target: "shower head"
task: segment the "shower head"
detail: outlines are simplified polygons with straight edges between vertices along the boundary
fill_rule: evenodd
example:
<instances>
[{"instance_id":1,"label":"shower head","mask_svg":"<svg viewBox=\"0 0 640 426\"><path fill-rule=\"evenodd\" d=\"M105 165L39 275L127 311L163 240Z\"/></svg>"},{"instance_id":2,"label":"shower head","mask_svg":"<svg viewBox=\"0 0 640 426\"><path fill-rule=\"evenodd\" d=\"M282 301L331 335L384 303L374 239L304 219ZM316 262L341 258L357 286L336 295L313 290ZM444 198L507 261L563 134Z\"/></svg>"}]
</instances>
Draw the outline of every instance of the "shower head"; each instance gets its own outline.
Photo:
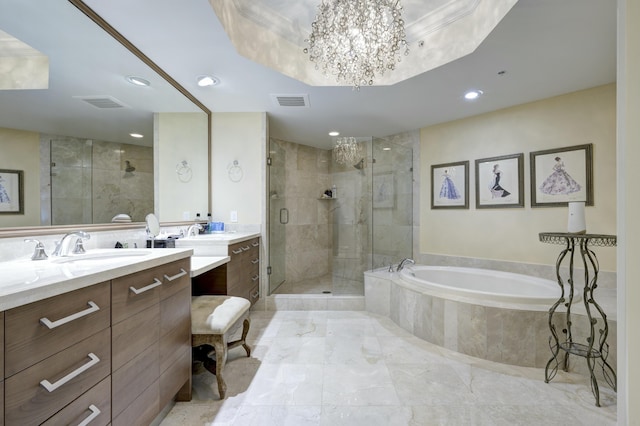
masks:
<instances>
[{"instance_id":1,"label":"shower head","mask_svg":"<svg viewBox=\"0 0 640 426\"><path fill-rule=\"evenodd\" d=\"M359 170L361 170L365 167L364 158L361 158L359 162L353 165L353 167Z\"/></svg>"}]
</instances>

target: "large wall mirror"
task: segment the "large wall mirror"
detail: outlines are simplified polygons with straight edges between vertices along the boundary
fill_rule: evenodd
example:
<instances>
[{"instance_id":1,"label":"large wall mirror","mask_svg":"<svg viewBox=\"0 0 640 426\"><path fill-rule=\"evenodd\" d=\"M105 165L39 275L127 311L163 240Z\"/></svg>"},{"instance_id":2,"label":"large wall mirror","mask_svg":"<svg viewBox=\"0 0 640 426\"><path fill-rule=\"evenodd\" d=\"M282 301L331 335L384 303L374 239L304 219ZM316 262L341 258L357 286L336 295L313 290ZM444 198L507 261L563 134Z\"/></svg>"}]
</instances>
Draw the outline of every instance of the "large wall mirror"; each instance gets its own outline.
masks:
<instances>
[{"instance_id":1,"label":"large wall mirror","mask_svg":"<svg viewBox=\"0 0 640 426\"><path fill-rule=\"evenodd\" d=\"M0 231L33 227L112 223L116 217L130 217L133 222L142 222L146 214L153 212L164 222L188 221L198 211L205 213L209 205L209 169L210 111L132 46L120 37L79 1L0 0L0 184L4 199L0 201Z\"/></svg>"}]
</instances>

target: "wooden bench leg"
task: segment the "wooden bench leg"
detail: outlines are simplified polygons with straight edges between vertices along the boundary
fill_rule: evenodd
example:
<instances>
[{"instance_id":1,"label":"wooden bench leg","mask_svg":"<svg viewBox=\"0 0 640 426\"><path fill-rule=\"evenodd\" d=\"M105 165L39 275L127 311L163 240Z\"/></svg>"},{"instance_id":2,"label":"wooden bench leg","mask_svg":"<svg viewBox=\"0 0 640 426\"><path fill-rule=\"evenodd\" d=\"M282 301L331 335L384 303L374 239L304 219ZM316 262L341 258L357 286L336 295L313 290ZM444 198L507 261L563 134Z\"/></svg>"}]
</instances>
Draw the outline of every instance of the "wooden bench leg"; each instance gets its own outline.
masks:
<instances>
[{"instance_id":1,"label":"wooden bench leg","mask_svg":"<svg viewBox=\"0 0 640 426\"><path fill-rule=\"evenodd\" d=\"M250 322L249 318L246 318L243 322L243 329L241 337L242 345L245 350L247 354L247 357L250 357L251 350L247 343L246 344L246 339L250 326Z\"/></svg>"},{"instance_id":2,"label":"wooden bench leg","mask_svg":"<svg viewBox=\"0 0 640 426\"><path fill-rule=\"evenodd\" d=\"M222 372L227 360L227 345L225 339L223 335L212 335L212 341L215 351L216 360L216 364L215 373L217 381L220 399L224 399L226 394L226 384L224 380Z\"/></svg>"}]
</instances>

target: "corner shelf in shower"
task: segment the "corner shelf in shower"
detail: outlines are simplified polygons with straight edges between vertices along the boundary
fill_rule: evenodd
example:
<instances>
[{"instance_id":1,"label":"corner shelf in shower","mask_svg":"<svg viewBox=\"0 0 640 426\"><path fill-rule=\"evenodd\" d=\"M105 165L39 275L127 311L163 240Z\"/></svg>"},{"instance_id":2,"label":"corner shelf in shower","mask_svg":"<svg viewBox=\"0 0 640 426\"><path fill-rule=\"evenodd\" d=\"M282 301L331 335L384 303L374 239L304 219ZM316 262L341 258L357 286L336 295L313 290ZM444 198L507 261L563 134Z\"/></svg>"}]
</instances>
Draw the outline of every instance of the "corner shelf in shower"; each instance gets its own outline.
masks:
<instances>
[{"instance_id":1,"label":"corner shelf in shower","mask_svg":"<svg viewBox=\"0 0 640 426\"><path fill-rule=\"evenodd\" d=\"M318 200L329 201L338 199L336 198L338 197L333 198L335 197L329 198L324 198L320 197L319 199L318 197Z\"/></svg>"}]
</instances>

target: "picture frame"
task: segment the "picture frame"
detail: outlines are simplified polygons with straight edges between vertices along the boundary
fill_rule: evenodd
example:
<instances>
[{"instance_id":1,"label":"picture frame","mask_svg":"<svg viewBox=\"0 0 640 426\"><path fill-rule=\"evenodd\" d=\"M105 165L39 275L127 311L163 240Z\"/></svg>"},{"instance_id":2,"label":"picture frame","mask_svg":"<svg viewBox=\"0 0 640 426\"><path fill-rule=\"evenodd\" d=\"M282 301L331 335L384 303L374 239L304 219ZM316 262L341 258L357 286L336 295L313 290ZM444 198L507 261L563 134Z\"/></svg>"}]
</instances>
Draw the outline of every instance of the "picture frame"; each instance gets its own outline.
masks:
<instances>
[{"instance_id":1,"label":"picture frame","mask_svg":"<svg viewBox=\"0 0 640 426\"><path fill-rule=\"evenodd\" d=\"M476 208L524 208L524 152L515 154L479 159L475 160L475 176Z\"/></svg>"},{"instance_id":2,"label":"picture frame","mask_svg":"<svg viewBox=\"0 0 640 426\"><path fill-rule=\"evenodd\" d=\"M469 161L461 161L434 165L431 165L431 209L469 209L469 171Z\"/></svg>"},{"instance_id":3,"label":"picture frame","mask_svg":"<svg viewBox=\"0 0 640 426\"><path fill-rule=\"evenodd\" d=\"M395 182L394 175L391 171L387 173L378 174L373 176L373 208L395 208Z\"/></svg>"},{"instance_id":4,"label":"picture frame","mask_svg":"<svg viewBox=\"0 0 640 426\"><path fill-rule=\"evenodd\" d=\"M16 170L0 169L0 214L24 214L24 185L23 178L24 172L21 170Z\"/></svg>"},{"instance_id":5,"label":"picture frame","mask_svg":"<svg viewBox=\"0 0 640 426\"><path fill-rule=\"evenodd\" d=\"M584 201L587 206L594 206L593 183L593 148L592 144L581 145L530 152L531 193L531 207L558 207L567 206L569 201Z\"/></svg>"}]
</instances>

